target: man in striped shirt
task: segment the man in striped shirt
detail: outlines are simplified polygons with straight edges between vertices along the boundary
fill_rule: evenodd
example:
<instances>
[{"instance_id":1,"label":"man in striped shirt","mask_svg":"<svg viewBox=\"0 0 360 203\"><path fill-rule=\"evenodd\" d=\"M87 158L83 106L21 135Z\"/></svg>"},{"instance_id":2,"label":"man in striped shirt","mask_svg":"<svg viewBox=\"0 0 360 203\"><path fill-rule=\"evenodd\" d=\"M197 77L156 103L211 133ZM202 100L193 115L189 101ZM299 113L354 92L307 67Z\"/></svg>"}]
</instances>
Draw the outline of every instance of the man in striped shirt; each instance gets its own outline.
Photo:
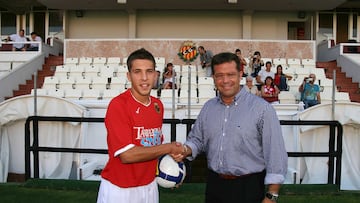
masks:
<instances>
[{"instance_id":1,"label":"man in striped shirt","mask_svg":"<svg viewBox=\"0 0 360 203\"><path fill-rule=\"evenodd\" d=\"M206 191L206 203L233 202L249 203L272 202L276 202L281 184L284 182L287 169L287 155L284 144L280 123L273 107L267 102L261 98L248 92L239 86L242 75L240 68L240 62L237 56L232 53L221 53L214 56L212 60L212 68L215 85L219 92L219 96L209 100L203 107L184 145L185 153L182 155L192 161L196 156L204 152L207 158L208 172Z\"/></svg>"}]
</instances>

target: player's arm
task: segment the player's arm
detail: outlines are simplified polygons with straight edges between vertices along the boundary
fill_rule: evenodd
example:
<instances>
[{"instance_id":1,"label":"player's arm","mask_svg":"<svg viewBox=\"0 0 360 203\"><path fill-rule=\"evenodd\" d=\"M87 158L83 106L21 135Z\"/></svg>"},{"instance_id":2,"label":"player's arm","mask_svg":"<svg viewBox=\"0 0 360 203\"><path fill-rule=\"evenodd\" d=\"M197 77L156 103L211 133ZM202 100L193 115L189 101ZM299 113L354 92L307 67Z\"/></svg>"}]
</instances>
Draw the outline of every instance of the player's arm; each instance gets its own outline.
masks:
<instances>
[{"instance_id":1,"label":"player's arm","mask_svg":"<svg viewBox=\"0 0 360 203\"><path fill-rule=\"evenodd\" d=\"M121 159L122 163L131 163L142 162L152 160L157 158L165 154L174 154L174 155L183 153L184 148L183 147L181 143L175 142L171 142L173 143L170 143L154 146L149 147L135 146L119 154L119 158Z\"/></svg>"}]
</instances>

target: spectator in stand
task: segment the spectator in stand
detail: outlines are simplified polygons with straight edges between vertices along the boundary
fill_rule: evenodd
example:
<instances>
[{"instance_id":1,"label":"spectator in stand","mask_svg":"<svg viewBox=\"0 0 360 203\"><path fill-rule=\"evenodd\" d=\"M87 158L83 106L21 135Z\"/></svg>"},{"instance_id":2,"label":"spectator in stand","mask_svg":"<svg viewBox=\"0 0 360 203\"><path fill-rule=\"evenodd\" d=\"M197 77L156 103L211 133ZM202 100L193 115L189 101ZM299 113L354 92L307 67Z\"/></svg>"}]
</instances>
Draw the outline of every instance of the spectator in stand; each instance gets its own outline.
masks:
<instances>
[{"instance_id":1,"label":"spectator in stand","mask_svg":"<svg viewBox=\"0 0 360 203\"><path fill-rule=\"evenodd\" d=\"M161 85L160 80L160 75L161 75L160 71L157 70L156 73L156 78L153 85L152 89L159 89Z\"/></svg>"},{"instance_id":2,"label":"spectator in stand","mask_svg":"<svg viewBox=\"0 0 360 203\"><path fill-rule=\"evenodd\" d=\"M206 75L207 77L211 77L212 75L211 62L213 55L213 53L209 50L204 50L206 49L202 46L200 46L199 45L198 50L200 54L200 57L201 65L203 69L206 69Z\"/></svg>"},{"instance_id":3,"label":"spectator in stand","mask_svg":"<svg viewBox=\"0 0 360 203\"><path fill-rule=\"evenodd\" d=\"M173 64L172 63L168 63L165 68L164 70L163 77L163 89L172 89L173 85L174 85L175 90L177 88L176 81L176 73L173 68Z\"/></svg>"},{"instance_id":4,"label":"spectator in stand","mask_svg":"<svg viewBox=\"0 0 360 203\"><path fill-rule=\"evenodd\" d=\"M236 49L235 52L235 53L239 58L240 62L240 66L241 70L243 73L243 77L247 77L246 71L245 68L247 64L247 63L244 57L243 57L240 49Z\"/></svg>"},{"instance_id":5,"label":"spectator in stand","mask_svg":"<svg viewBox=\"0 0 360 203\"><path fill-rule=\"evenodd\" d=\"M246 84L243 86L245 90L247 90L249 92L258 96L260 96L260 92L257 87L257 86L254 85L253 81L253 77L251 76L247 76L246 79Z\"/></svg>"},{"instance_id":6,"label":"spectator in stand","mask_svg":"<svg viewBox=\"0 0 360 203\"><path fill-rule=\"evenodd\" d=\"M265 79L269 76L274 79L275 73L271 71L271 69L272 65L270 61L267 61L265 66L265 70L261 70L256 77L256 79L257 85L259 90L261 90L261 88L265 82Z\"/></svg>"},{"instance_id":7,"label":"spectator in stand","mask_svg":"<svg viewBox=\"0 0 360 203\"><path fill-rule=\"evenodd\" d=\"M253 56L251 56L249 66L251 69L252 74L250 74L254 77L256 77L261 69L262 66L264 66L264 63L262 59L261 60L261 55L259 51L255 51Z\"/></svg>"},{"instance_id":8,"label":"spectator in stand","mask_svg":"<svg viewBox=\"0 0 360 203\"><path fill-rule=\"evenodd\" d=\"M316 105L321 103L320 93L320 89L319 85L315 84L314 83L316 79L316 78L315 74L310 74L309 77L305 77L302 84L301 84L299 88L299 92L301 93L301 99L304 103L304 107L305 109Z\"/></svg>"},{"instance_id":9,"label":"spectator in stand","mask_svg":"<svg viewBox=\"0 0 360 203\"><path fill-rule=\"evenodd\" d=\"M264 99L270 103L274 104L278 104L279 102L278 95L280 92L277 86L275 85L274 84L273 79L271 76L267 76L265 80L265 84L262 85L261 91L261 95Z\"/></svg>"},{"instance_id":10,"label":"spectator in stand","mask_svg":"<svg viewBox=\"0 0 360 203\"><path fill-rule=\"evenodd\" d=\"M18 42L26 42L28 41L26 37L25 38L25 33L24 29L21 29L19 32L19 34L13 34L9 36L8 36L7 40L9 41ZM13 45L13 49L11 50L16 51L26 51L26 48L25 43L14 43Z\"/></svg>"},{"instance_id":11,"label":"spectator in stand","mask_svg":"<svg viewBox=\"0 0 360 203\"><path fill-rule=\"evenodd\" d=\"M42 40L41 37L37 35L37 33L36 32L32 32L31 35L31 41L38 42L40 42L41 44ZM38 51L39 49L39 43L31 43L29 47L28 46L27 51Z\"/></svg>"},{"instance_id":12,"label":"spectator in stand","mask_svg":"<svg viewBox=\"0 0 360 203\"><path fill-rule=\"evenodd\" d=\"M287 84L287 80L291 80L292 78L292 76L288 75L283 73L283 69L281 65L278 65L277 68L277 72L275 73L274 80L274 84L278 87L280 91L288 91L289 89Z\"/></svg>"}]
</instances>

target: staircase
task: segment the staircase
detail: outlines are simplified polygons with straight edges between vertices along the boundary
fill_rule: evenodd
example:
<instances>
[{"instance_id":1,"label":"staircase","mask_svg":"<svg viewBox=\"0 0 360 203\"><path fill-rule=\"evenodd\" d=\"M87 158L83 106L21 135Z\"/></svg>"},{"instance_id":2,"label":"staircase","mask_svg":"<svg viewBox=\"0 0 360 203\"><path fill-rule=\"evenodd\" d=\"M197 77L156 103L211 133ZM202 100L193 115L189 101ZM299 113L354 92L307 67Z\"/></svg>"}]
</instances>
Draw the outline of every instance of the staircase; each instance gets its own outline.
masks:
<instances>
[{"instance_id":1,"label":"staircase","mask_svg":"<svg viewBox=\"0 0 360 203\"><path fill-rule=\"evenodd\" d=\"M49 56L49 57L45 59L45 64L43 64L42 69L37 72L38 77L37 80L37 88L41 88L43 84L44 79L46 76L50 76L54 75L55 70L55 66L63 64L63 56ZM32 89L34 88L34 75L32 75L32 79L31 80L27 80L25 84L20 84L18 90L13 90L13 95L10 97L5 98L8 99L14 97L23 95L30 94Z\"/></svg>"},{"instance_id":2,"label":"staircase","mask_svg":"<svg viewBox=\"0 0 360 203\"><path fill-rule=\"evenodd\" d=\"M316 64L317 68L324 68L325 73L327 78L333 79L333 70L336 70L336 84L338 91L343 92L348 92L350 97L351 102L359 102L360 104L360 94L359 83L355 82L352 82L352 78L346 77L346 73L341 71L341 67L338 67L336 61L331 61L329 62L317 62Z\"/></svg>"}]
</instances>

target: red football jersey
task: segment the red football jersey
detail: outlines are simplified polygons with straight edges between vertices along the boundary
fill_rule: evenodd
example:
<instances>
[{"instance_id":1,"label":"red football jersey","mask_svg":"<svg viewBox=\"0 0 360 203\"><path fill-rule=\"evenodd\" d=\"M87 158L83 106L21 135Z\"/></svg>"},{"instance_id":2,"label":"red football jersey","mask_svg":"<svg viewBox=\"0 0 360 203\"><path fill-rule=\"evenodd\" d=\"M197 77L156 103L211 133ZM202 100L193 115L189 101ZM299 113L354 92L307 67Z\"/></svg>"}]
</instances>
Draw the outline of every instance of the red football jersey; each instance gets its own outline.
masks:
<instances>
[{"instance_id":1,"label":"red football jersey","mask_svg":"<svg viewBox=\"0 0 360 203\"><path fill-rule=\"evenodd\" d=\"M127 91L114 98L109 104L105 118L105 123L107 130L107 139L109 156L109 160L101 174L103 178L108 180L113 184L125 188L146 185L153 181L155 177L156 169L157 159L149 161L129 164L123 164L118 156L122 152L126 150L133 145L146 147L151 146L160 145L163 141L162 127L164 110L163 105L159 99L152 97L149 105L145 106L134 99L129 89Z\"/></svg>"}]
</instances>

